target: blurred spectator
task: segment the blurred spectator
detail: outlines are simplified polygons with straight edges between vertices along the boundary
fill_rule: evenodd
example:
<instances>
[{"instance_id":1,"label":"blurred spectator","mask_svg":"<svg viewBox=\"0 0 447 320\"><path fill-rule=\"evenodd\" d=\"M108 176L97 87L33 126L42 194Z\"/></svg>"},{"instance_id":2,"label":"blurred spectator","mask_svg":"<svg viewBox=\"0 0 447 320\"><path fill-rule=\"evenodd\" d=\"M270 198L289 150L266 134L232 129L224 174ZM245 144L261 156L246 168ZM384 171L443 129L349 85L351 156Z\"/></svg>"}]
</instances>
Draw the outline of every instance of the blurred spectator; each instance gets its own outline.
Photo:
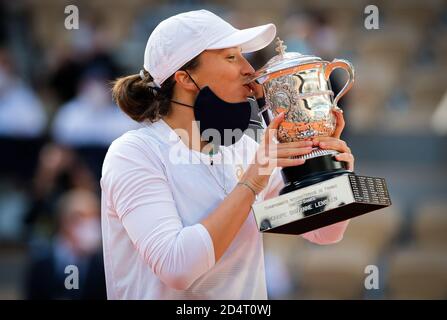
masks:
<instances>
[{"instance_id":1,"label":"blurred spectator","mask_svg":"<svg viewBox=\"0 0 447 320\"><path fill-rule=\"evenodd\" d=\"M50 247L44 250L40 248L36 252L32 251L30 268L26 282L26 298L31 299L106 299L105 279L103 267L102 252L100 244L101 236L99 213L99 200L95 194L87 191L79 190L74 190L65 194L59 199L57 208L58 218L58 230ZM66 289L65 280L69 275L64 271L69 264L77 267L79 272L79 289Z\"/></svg>"},{"instance_id":2,"label":"blurred spectator","mask_svg":"<svg viewBox=\"0 0 447 320\"><path fill-rule=\"evenodd\" d=\"M287 51L292 52L298 52L302 54L317 54L313 50L310 43L310 39L313 28L312 18L309 14L303 13L292 15L286 19L283 25L284 35L284 40L287 47Z\"/></svg>"},{"instance_id":3,"label":"blurred spectator","mask_svg":"<svg viewBox=\"0 0 447 320\"><path fill-rule=\"evenodd\" d=\"M25 223L28 229L28 236L32 239L46 239L55 229L55 218L54 216L56 200L64 193L73 188L80 188L93 191L98 193L98 186L93 175L88 169L83 162L79 160L75 152L67 148L54 144L47 144L41 150L35 175L32 182L30 193L30 207L25 217Z\"/></svg>"},{"instance_id":4,"label":"blurred spectator","mask_svg":"<svg viewBox=\"0 0 447 320\"><path fill-rule=\"evenodd\" d=\"M86 17L80 21L81 28L75 32L70 33L71 38L68 47L58 48L52 52L49 52L49 58L53 61L49 61L52 70L49 77L49 83L60 102L63 103L74 99L77 94L80 83L84 74L90 70L95 69L107 70L109 79L117 77L121 72L120 67L113 58L108 40L107 28L103 24L101 17L95 12L88 12L82 17Z\"/></svg>"},{"instance_id":5,"label":"blurred spectator","mask_svg":"<svg viewBox=\"0 0 447 320\"><path fill-rule=\"evenodd\" d=\"M47 116L39 100L32 90L19 77L16 73L12 57L6 49L0 49L0 147L2 154L7 155L0 158L0 174L8 176L18 177L26 179L30 177L37 153L41 143L40 139L44 132L47 121Z\"/></svg>"},{"instance_id":6,"label":"blurred spectator","mask_svg":"<svg viewBox=\"0 0 447 320\"><path fill-rule=\"evenodd\" d=\"M52 135L54 140L60 144L74 148L87 163L91 170L95 173L96 177L100 177L100 173L103 160L108 147L112 141L127 131L139 127L140 125L126 116L121 111L112 101L111 94L107 82L106 71L100 70L91 70L85 75L81 81L78 95L73 99L62 106L55 116L52 128Z\"/></svg>"},{"instance_id":7,"label":"blurred spectator","mask_svg":"<svg viewBox=\"0 0 447 320\"><path fill-rule=\"evenodd\" d=\"M0 49L0 135L4 137L29 138L33 138L42 134L46 124L46 115L42 106L39 100L30 88L19 78L15 72L12 58L6 49Z\"/></svg>"},{"instance_id":8,"label":"blurred spectator","mask_svg":"<svg viewBox=\"0 0 447 320\"><path fill-rule=\"evenodd\" d=\"M333 59L337 53L338 37L335 28L331 24L327 16L327 13L319 12L313 12L313 26L311 35L310 40L314 51L320 56L327 59Z\"/></svg>"},{"instance_id":9,"label":"blurred spectator","mask_svg":"<svg viewBox=\"0 0 447 320\"><path fill-rule=\"evenodd\" d=\"M303 12L289 16L285 21L283 27L285 36L284 39L289 51L299 52L303 54L310 54L319 56L325 59L332 59L337 51L337 35L335 30L326 17L322 12L312 11L314 12Z\"/></svg>"},{"instance_id":10,"label":"blurred spectator","mask_svg":"<svg viewBox=\"0 0 447 320\"><path fill-rule=\"evenodd\" d=\"M54 120L52 132L55 141L62 144L75 147L88 146L94 146L105 147L109 146L111 142L125 132L133 128L137 128L137 123L125 116L120 110L112 101L111 95L105 79L90 77L82 79L80 90L78 96L74 99L63 105L57 113Z\"/></svg>"},{"instance_id":11,"label":"blurred spectator","mask_svg":"<svg viewBox=\"0 0 447 320\"><path fill-rule=\"evenodd\" d=\"M284 33L284 43L287 47L286 51L293 52L298 52L304 55L316 55L324 60L331 61L335 58L343 58L347 59L349 57L340 57L337 48L338 43L336 30L331 24L326 13L314 10L315 11L306 11L290 15L285 21L283 25ZM330 77L332 89L335 95L340 91L346 82L347 76L344 71L339 70L335 70ZM348 105L346 102L350 95L346 95L338 102L338 106L342 108ZM348 133L350 127L345 127L344 136Z\"/></svg>"}]
</instances>

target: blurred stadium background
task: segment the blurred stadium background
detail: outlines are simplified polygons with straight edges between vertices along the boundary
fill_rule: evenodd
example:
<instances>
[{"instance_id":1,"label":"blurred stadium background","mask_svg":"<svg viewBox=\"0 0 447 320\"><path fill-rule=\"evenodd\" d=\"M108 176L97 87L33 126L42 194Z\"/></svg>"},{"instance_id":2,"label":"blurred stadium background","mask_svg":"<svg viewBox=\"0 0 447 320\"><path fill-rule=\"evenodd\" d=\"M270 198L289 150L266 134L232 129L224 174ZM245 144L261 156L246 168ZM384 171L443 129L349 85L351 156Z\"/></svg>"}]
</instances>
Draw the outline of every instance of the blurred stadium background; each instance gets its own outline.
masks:
<instances>
[{"instance_id":1,"label":"blurred stadium background","mask_svg":"<svg viewBox=\"0 0 447 320\"><path fill-rule=\"evenodd\" d=\"M143 52L149 34L159 21L179 12L201 8L211 9L240 28L274 21L289 50L311 53L327 59L342 58L350 60L356 68L355 87L341 100L348 124L343 137L350 144L356 159L356 172L366 175L386 177L394 206L352 220L343 241L333 246L315 246L296 236L265 235L265 252L269 298L274 299L350 299L447 298L447 2L440 0L398 0L394 1L344 0L243 0L194 1L94 0L89 1L17 0L0 1L0 299L50 298L55 299L104 298L103 275L99 228L99 179L103 157L111 141L126 131L139 126L126 118L111 101L108 82L118 75L136 73L141 69ZM63 290L64 266L75 263L80 269L80 290ZM79 30L66 30L64 8L71 4L78 5L80 20ZM373 4L379 8L379 30L368 30L364 28L365 6ZM380 287L374 290L364 289L365 268L370 265L378 266ZM272 45L259 53L247 57L258 69L275 53ZM335 73L335 87L344 80L344 73Z\"/></svg>"}]
</instances>

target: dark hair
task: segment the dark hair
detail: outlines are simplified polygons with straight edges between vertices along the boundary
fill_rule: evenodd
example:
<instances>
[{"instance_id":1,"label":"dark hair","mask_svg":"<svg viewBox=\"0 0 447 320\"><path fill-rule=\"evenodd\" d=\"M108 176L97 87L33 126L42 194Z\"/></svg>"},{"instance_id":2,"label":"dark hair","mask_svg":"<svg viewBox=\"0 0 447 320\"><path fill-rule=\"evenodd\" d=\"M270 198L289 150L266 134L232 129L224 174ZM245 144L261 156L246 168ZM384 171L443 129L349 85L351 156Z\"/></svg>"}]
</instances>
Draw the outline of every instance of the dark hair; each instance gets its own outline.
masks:
<instances>
[{"instance_id":1,"label":"dark hair","mask_svg":"<svg viewBox=\"0 0 447 320\"><path fill-rule=\"evenodd\" d=\"M153 79L149 72L144 71L144 79L141 78L139 74L130 75L116 79L113 84L112 95L113 99L123 111L131 118L136 121L141 122L147 120L153 122L157 121L161 117L167 115L170 111L171 101L174 87L176 82L173 75L163 82L160 88L154 88ZM199 63L199 56L198 55L178 70L192 70L198 67Z\"/></svg>"}]
</instances>

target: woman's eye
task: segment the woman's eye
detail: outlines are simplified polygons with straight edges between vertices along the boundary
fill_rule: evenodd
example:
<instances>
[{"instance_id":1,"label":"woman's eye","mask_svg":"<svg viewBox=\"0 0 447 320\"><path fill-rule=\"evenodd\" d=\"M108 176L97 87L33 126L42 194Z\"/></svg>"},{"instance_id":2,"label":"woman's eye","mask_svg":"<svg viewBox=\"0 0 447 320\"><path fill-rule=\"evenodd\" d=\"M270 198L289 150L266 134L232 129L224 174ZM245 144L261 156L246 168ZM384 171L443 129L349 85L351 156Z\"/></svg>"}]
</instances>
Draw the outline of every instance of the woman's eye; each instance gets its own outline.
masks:
<instances>
[{"instance_id":1,"label":"woman's eye","mask_svg":"<svg viewBox=\"0 0 447 320\"><path fill-rule=\"evenodd\" d=\"M230 60L235 60L236 57L233 55L229 56L226 58Z\"/></svg>"}]
</instances>

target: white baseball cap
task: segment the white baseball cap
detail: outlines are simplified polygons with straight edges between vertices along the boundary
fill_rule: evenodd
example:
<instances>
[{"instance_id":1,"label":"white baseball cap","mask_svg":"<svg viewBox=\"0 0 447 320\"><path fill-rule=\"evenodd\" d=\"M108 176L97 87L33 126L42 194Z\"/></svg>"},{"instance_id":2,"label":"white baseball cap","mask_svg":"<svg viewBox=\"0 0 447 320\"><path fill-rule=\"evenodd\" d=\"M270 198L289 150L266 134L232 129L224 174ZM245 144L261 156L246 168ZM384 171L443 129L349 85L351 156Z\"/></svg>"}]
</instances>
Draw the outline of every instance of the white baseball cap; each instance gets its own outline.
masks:
<instances>
[{"instance_id":1,"label":"white baseball cap","mask_svg":"<svg viewBox=\"0 0 447 320\"><path fill-rule=\"evenodd\" d=\"M239 30L235 28L230 24L211 12L206 10L195 10L175 15L159 23L150 36L147 43L144 55L144 68L154 78L154 82L158 87L185 64L204 51L212 49L221 49L240 46L243 53L253 52L261 49L267 46L274 38L276 34L276 28L274 24L267 24L251 28Z\"/></svg>"}]
</instances>

